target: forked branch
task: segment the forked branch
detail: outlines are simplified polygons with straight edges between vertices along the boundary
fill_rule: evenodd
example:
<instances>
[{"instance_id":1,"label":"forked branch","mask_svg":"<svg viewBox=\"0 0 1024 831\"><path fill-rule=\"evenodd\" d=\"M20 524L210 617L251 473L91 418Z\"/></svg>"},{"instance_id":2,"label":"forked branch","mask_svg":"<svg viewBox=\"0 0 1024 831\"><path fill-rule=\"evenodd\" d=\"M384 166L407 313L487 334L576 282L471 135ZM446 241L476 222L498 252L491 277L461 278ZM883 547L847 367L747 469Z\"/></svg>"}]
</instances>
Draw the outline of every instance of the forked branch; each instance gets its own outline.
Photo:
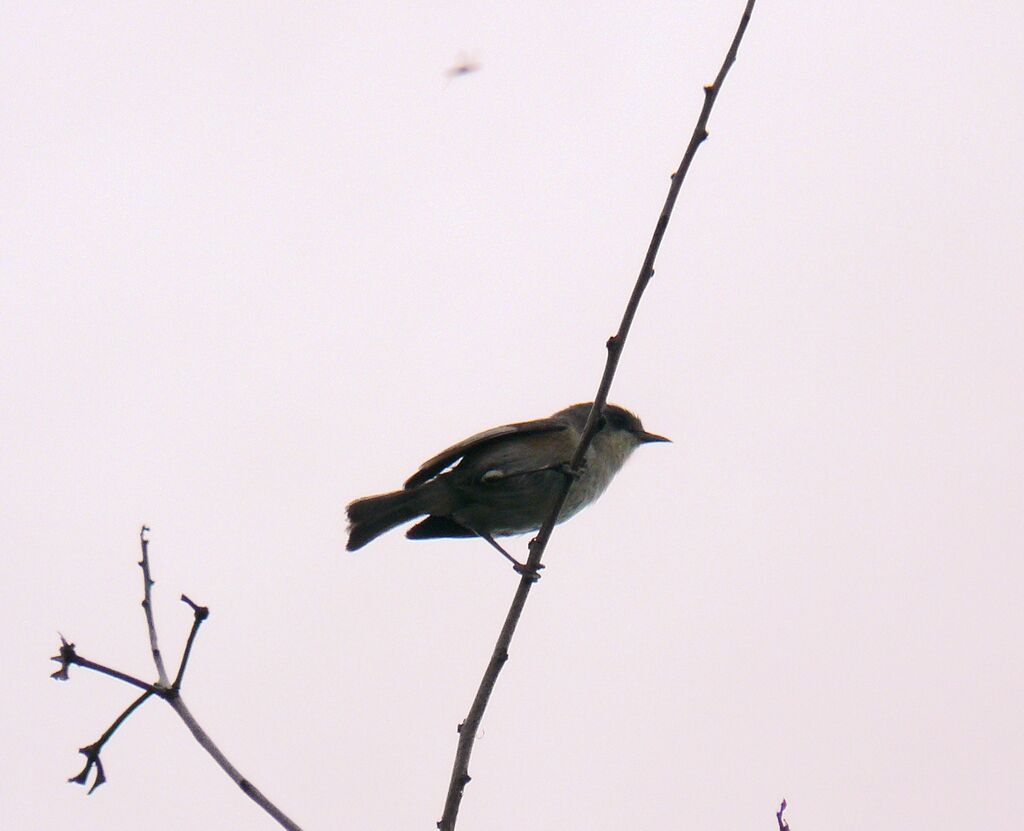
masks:
<instances>
[{"instance_id":1,"label":"forked branch","mask_svg":"<svg viewBox=\"0 0 1024 831\"><path fill-rule=\"evenodd\" d=\"M183 594L180 599L193 610L193 623L173 682L169 681L158 644L157 633L152 607L152 581L148 553L147 527L143 526L140 535L142 555L139 565L143 571L144 593L143 606L145 613L151 652L159 679L152 684L78 655L74 644L61 637L61 646L58 655L52 659L60 664L60 668L50 676L59 680L68 680L70 666L77 666L95 671L140 689L144 692L124 710L95 742L79 749L86 758L85 766L70 782L85 785L91 772L96 770L89 794L107 780L100 754L105 744L136 709L152 696L165 700L185 723L200 744L239 787L248 796L288 831L302 831L299 827L272 803L235 768L208 736L188 709L180 695L180 691L189 658L200 626L209 617L209 609L195 603Z\"/></svg>"}]
</instances>

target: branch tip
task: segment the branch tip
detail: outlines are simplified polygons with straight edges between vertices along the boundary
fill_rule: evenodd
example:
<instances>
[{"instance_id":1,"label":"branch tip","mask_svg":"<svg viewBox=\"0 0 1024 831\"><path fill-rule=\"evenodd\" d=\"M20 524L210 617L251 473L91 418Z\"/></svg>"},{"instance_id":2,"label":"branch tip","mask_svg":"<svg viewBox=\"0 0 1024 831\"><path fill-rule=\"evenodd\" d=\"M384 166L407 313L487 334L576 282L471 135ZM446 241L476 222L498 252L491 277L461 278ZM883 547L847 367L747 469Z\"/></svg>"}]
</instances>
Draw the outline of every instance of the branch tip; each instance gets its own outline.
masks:
<instances>
[{"instance_id":1,"label":"branch tip","mask_svg":"<svg viewBox=\"0 0 1024 831\"><path fill-rule=\"evenodd\" d=\"M190 599L184 592L180 597L180 600L188 605L193 611L197 620L201 621L207 619L209 616L209 608L205 606L200 606Z\"/></svg>"},{"instance_id":2,"label":"branch tip","mask_svg":"<svg viewBox=\"0 0 1024 831\"><path fill-rule=\"evenodd\" d=\"M781 803L779 810L776 814L779 830L780 831L789 831L789 827L788 822L784 819L783 814L787 807L787 800L784 798Z\"/></svg>"},{"instance_id":3,"label":"branch tip","mask_svg":"<svg viewBox=\"0 0 1024 831\"><path fill-rule=\"evenodd\" d=\"M74 643L69 643L64 637L58 633L61 640L61 644L58 655L51 657L51 661L57 662L61 665L59 669L49 675L52 679L64 681L70 680L68 672L70 666L78 662L78 657L76 652Z\"/></svg>"}]
</instances>

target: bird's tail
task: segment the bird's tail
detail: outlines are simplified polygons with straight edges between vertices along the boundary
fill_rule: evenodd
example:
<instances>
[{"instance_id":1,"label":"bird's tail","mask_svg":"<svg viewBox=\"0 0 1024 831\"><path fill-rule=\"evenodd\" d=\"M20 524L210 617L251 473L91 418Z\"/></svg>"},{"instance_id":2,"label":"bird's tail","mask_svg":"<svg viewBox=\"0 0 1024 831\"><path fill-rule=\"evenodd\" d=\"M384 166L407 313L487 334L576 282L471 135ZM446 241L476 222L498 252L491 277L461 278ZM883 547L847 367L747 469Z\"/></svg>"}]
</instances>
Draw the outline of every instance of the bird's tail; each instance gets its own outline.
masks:
<instances>
[{"instance_id":1,"label":"bird's tail","mask_svg":"<svg viewBox=\"0 0 1024 831\"><path fill-rule=\"evenodd\" d=\"M349 537L346 547L349 551L357 550L392 528L417 517L432 512L436 500L431 483L425 486L362 498L352 502L347 507Z\"/></svg>"}]
</instances>

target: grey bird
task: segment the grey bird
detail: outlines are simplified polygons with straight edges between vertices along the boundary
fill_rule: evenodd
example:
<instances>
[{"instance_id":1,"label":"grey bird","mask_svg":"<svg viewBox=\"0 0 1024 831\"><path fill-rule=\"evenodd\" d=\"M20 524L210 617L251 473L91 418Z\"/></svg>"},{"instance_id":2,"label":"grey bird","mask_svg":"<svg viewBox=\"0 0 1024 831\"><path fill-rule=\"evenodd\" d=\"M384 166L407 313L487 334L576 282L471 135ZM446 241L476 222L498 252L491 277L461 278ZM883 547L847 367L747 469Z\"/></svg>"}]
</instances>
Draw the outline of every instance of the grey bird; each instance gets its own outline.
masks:
<instances>
[{"instance_id":1,"label":"grey bird","mask_svg":"<svg viewBox=\"0 0 1024 831\"><path fill-rule=\"evenodd\" d=\"M402 490L358 499L346 506L349 525L348 551L356 551L386 531L421 516L427 517L406 531L409 539L480 537L506 556L521 574L524 567L493 539L537 530L553 507L593 404L579 402L546 418L500 426L473 435L429 459L406 481ZM641 444L671 440L646 431L637 415L610 403L604 409L599 429L585 454L582 470L577 471L557 521L565 521L598 498L631 454Z\"/></svg>"}]
</instances>

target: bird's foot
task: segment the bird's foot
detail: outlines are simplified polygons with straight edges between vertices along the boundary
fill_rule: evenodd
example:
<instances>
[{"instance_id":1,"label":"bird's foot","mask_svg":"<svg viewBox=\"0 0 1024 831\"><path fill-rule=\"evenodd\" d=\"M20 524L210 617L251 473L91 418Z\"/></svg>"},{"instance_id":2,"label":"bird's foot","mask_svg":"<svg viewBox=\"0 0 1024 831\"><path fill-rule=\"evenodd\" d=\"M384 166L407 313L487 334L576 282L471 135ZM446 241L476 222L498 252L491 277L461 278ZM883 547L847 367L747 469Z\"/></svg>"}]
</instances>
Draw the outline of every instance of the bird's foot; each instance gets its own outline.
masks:
<instances>
[{"instance_id":1,"label":"bird's foot","mask_svg":"<svg viewBox=\"0 0 1024 831\"><path fill-rule=\"evenodd\" d=\"M545 568L545 564L538 564L536 568L532 568L527 564L513 560L513 570L522 576L527 578L532 582L536 582L541 578L540 571Z\"/></svg>"}]
</instances>

